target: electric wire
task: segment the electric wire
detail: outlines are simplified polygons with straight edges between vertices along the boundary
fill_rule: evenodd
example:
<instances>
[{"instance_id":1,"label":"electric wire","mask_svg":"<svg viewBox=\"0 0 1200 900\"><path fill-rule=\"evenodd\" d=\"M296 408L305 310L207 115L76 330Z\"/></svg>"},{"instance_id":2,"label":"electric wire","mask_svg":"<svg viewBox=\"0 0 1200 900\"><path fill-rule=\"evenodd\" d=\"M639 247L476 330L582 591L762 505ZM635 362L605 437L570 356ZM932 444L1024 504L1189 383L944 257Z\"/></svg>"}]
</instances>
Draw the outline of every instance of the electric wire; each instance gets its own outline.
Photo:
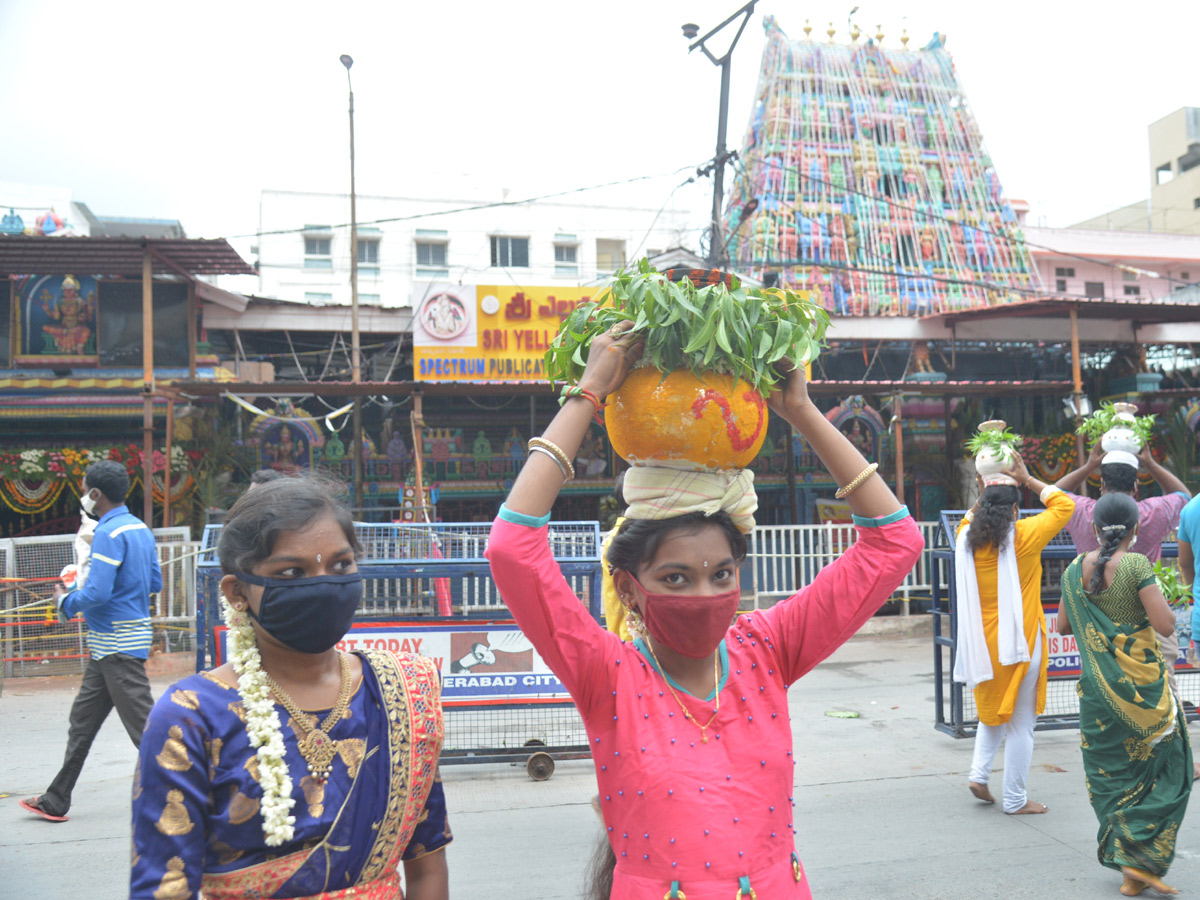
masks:
<instances>
[{"instance_id":1,"label":"electric wire","mask_svg":"<svg viewBox=\"0 0 1200 900\"><path fill-rule=\"evenodd\" d=\"M640 176L543 194L519 200L502 200L459 207L447 210L424 212L357 222L355 227L360 227L414 220L501 207L518 206L605 188L626 185L675 175L696 167L689 164L669 172ZM281 229L223 236L228 240L277 235L304 233L313 229L304 227ZM351 227L350 222L327 227L330 231Z\"/></svg>"}]
</instances>

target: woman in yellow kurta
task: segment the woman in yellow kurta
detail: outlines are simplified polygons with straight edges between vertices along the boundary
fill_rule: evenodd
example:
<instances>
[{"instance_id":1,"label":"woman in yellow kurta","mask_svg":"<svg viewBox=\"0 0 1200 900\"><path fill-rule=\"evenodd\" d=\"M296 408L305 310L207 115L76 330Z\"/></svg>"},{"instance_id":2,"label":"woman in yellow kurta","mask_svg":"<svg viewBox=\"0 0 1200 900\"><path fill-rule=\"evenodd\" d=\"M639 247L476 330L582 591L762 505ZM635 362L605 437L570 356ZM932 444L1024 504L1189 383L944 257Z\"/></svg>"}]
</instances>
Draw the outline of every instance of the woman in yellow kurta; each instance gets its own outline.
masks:
<instances>
[{"instance_id":1,"label":"woman in yellow kurta","mask_svg":"<svg viewBox=\"0 0 1200 900\"><path fill-rule=\"evenodd\" d=\"M973 687L979 721L969 785L974 797L993 804L988 785L992 762L1002 740L1005 744L1004 811L1010 814L1044 813L1047 807L1027 799L1025 784L1032 757L1034 726L1045 705L1048 662L1046 624L1041 605L1042 550L1070 519L1075 503L1062 491L1031 476L1020 457L1014 455L1013 465L1000 476L994 475L960 525L957 556L958 632L955 678ZM1047 508L1041 513L1018 521L1019 484L1037 492Z\"/></svg>"}]
</instances>

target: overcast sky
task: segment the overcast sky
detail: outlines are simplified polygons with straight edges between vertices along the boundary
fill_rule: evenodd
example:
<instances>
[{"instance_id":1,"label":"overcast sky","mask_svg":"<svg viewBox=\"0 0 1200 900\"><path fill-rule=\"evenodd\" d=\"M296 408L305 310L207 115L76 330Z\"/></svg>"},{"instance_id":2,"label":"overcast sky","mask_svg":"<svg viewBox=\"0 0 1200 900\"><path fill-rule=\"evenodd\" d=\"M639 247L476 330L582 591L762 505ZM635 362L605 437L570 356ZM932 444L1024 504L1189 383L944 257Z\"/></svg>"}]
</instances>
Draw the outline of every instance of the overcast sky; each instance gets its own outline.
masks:
<instances>
[{"instance_id":1,"label":"overcast sky","mask_svg":"<svg viewBox=\"0 0 1200 900\"><path fill-rule=\"evenodd\" d=\"M191 236L231 236L255 231L260 189L348 190L346 80L339 54L354 56L358 190L365 194L448 196L497 197L504 187L517 197L652 174L664 176L637 186L642 205L658 206L685 175L667 174L700 162L714 152L719 71L697 52L689 55L679 25L694 20L704 32L738 8L739 0L647 0L478 2L210 0L204 3L0 0L0 119L4 124L0 180L66 186L97 214L179 218ZM861 3L854 20L870 35L882 24L885 46L896 46L904 26L918 48L936 31L943 32L1007 194L1032 203L1031 221L1062 226L1149 196L1146 125L1184 105L1200 105L1200 3L959 2ZM844 41L852 3L760 1L734 57L729 143L740 147L752 107L763 42L762 15L773 14L790 36L801 37L806 14L823 41L831 19ZM682 191L703 212L710 182ZM583 195L605 202L614 194Z\"/></svg>"}]
</instances>

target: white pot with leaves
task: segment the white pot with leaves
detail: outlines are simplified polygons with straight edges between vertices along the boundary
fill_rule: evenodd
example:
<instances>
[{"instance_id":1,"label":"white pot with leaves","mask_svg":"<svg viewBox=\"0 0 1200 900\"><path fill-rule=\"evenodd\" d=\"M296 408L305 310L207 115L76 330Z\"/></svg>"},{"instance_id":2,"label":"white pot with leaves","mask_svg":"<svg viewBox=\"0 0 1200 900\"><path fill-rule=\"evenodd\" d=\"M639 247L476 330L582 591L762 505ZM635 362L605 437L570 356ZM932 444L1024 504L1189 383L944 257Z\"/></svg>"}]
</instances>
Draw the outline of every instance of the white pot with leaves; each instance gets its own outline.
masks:
<instances>
[{"instance_id":1,"label":"white pot with leaves","mask_svg":"<svg viewBox=\"0 0 1200 900\"><path fill-rule=\"evenodd\" d=\"M1136 457L1152 437L1155 415L1137 416L1137 405L1131 402L1106 403L1079 427L1079 432L1086 437L1091 445L1099 441L1105 453L1127 453Z\"/></svg>"},{"instance_id":2,"label":"white pot with leaves","mask_svg":"<svg viewBox=\"0 0 1200 900\"><path fill-rule=\"evenodd\" d=\"M1014 463L1016 456L1016 449L1023 440L1020 436L1008 430L1004 420L990 420L980 424L978 432L967 443L968 450L974 455L976 470L986 486L994 484L1013 484L1012 479L1002 473Z\"/></svg>"}]
</instances>

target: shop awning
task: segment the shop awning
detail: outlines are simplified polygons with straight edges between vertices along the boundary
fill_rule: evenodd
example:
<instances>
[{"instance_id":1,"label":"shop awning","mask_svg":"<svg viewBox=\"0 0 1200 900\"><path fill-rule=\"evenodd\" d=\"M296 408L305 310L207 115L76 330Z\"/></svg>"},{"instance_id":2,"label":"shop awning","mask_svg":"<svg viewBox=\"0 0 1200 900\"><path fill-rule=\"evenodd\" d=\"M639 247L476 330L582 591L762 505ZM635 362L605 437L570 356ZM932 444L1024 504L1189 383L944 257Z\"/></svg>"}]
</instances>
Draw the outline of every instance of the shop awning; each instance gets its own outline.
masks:
<instances>
[{"instance_id":1,"label":"shop awning","mask_svg":"<svg viewBox=\"0 0 1200 900\"><path fill-rule=\"evenodd\" d=\"M79 394L57 394L45 396L0 396L0 419L48 420L83 419L140 419L143 414L143 399L140 393L127 392L119 394L101 395ZM157 397L153 400L152 411L155 417L166 416L167 398Z\"/></svg>"},{"instance_id":2,"label":"shop awning","mask_svg":"<svg viewBox=\"0 0 1200 900\"><path fill-rule=\"evenodd\" d=\"M151 253L154 275L183 275L188 277L225 274L257 274L225 239L173 239L12 235L0 237L0 277L14 275L85 274L103 276L119 276L141 279L144 254Z\"/></svg>"},{"instance_id":3,"label":"shop awning","mask_svg":"<svg viewBox=\"0 0 1200 900\"><path fill-rule=\"evenodd\" d=\"M922 321L940 322L950 326L963 322L1018 317L1066 317L1074 309L1080 319L1105 319L1132 324L1136 328L1144 324L1200 322L1200 304L1173 300L1169 298L1156 299L1132 297L1124 298L1068 298L1040 297L1012 303L942 312L921 317Z\"/></svg>"}]
</instances>

